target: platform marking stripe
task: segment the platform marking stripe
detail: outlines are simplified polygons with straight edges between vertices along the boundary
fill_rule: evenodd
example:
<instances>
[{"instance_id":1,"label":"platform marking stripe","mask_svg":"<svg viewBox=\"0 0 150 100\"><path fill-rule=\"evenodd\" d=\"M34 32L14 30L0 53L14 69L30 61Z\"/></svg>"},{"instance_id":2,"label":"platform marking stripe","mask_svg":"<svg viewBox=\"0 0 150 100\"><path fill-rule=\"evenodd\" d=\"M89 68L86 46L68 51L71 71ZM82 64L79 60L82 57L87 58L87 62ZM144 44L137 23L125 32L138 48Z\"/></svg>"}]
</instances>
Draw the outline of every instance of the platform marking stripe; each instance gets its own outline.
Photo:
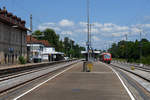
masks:
<instances>
[{"instance_id":1,"label":"platform marking stripe","mask_svg":"<svg viewBox=\"0 0 150 100\"><path fill-rule=\"evenodd\" d=\"M49 81L53 79L63 73L69 70L75 66L71 66L73 67L70 67L64 70L57 74L53 76L47 80L41 83L29 90L17 97L12 100L16 100L27 94L32 91L44 84Z\"/></svg>"},{"instance_id":2,"label":"platform marking stripe","mask_svg":"<svg viewBox=\"0 0 150 100\"><path fill-rule=\"evenodd\" d=\"M134 96L132 94L123 81L117 72L111 67L106 64L101 62L103 64L108 67L112 69L112 70L118 77L124 87L129 95L131 99L131 100L135 100Z\"/></svg>"}]
</instances>

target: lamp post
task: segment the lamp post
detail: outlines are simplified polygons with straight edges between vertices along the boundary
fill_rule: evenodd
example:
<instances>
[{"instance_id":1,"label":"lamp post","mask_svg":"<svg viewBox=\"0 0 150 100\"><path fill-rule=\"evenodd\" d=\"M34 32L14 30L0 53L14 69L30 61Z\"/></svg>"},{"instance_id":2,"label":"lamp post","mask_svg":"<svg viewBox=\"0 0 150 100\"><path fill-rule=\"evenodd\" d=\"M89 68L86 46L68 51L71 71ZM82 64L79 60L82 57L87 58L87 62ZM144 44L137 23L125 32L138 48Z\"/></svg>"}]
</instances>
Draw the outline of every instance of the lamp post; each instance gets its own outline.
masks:
<instances>
[{"instance_id":1,"label":"lamp post","mask_svg":"<svg viewBox=\"0 0 150 100\"><path fill-rule=\"evenodd\" d=\"M90 53L89 54L90 46L90 24L88 23L90 23L89 10L89 0L87 0L87 57L88 55L87 59L88 57L87 61L89 61L90 55L89 57Z\"/></svg>"},{"instance_id":2,"label":"lamp post","mask_svg":"<svg viewBox=\"0 0 150 100\"><path fill-rule=\"evenodd\" d=\"M90 28L89 32L90 30L89 34L90 33L89 37L90 39L89 40L91 49L92 47L92 26L94 26L94 24L90 24Z\"/></svg>"}]
</instances>

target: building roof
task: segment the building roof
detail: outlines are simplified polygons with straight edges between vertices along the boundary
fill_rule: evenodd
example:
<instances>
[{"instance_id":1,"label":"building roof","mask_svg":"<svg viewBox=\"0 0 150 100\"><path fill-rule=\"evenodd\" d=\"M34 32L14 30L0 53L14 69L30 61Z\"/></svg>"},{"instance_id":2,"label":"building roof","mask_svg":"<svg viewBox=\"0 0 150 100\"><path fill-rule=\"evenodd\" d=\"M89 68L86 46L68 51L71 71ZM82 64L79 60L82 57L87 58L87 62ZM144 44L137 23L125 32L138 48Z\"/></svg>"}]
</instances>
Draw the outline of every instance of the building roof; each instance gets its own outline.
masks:
<instances>
[{"instance_id":1,"label":"building roof","mask_svg":"<svg viewBox=\"0 0 150 100\"><path fill-rule=\"evenodd\" d=\"M46 40L39 40L41 43L42 41L42 43L45 47L49 47L50 45L48 41Z\"/></svg>"},{"instance_id":2,"label":"building roof","mask_svg":"<svg viewBox=\"0 0 150 100\"><path fill-rule=\"evenodd\" d=\"M25 26L25 24L26 23L23 19L22 21L21 18L16 16L17 15L14 15L11 13L7 11L5 7L2 8L4 9L0 9L0 22L4 23L11 26L17 26L18 29L26 31L30 29L27 29Z\"/></svg>"},{"instance_id":3,"label":"building roof","mask_svg":"<svg viewBox=\"0 0 150 100\"><path fill-rule=\"evenodd\" d=\"M100 54L100 51L93 51L93 53L98 54ZM87 51L81 51L81 54L87 54Z\"/></svg>"},{"instance_id":4,"label":"building roof","mask_svg":"<svg viewBox=\"0 0 150 100\"><path fill-rule=\"evenodd\" d=\"M30 35L27 35L27 40L26 38L27 44L42 44L46 47L50 47L50 43L46 40L38 40Z\"/></svg>"}]
</instances>

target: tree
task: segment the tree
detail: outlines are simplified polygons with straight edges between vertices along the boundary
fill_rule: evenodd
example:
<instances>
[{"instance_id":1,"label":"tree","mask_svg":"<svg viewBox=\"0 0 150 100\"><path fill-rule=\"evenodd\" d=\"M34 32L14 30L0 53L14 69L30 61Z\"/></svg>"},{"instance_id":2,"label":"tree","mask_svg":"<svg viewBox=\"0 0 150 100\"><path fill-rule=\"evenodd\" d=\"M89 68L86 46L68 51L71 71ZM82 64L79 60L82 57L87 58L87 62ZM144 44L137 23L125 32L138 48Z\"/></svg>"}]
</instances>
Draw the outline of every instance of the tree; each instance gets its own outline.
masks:
<instances>
[{"instance_id":1,"label":"tree","mask_svg":"<svg viewBox=\"0 0 150 100\"><path fill-rule=\"evenodd\" d=\"M43 31L37 30L34 32L34 35L38 35L37 36L36 38L40 40L47 40L50 44L52 46L56 49L56 51L64 52L66 55L66 56L71 57L69 56L79 58L84 56L81 55L81 51L86 49L83 47L81 47L77 44L75 44L75 41L71 40L73 39L70 39L67 37L64 38L64 41L60 40L59 38L60 38L58 34L57 35L53 29L47 29ZM44 36L39 38L40 37L37 37L41 35L45 35Z\"/></svg>"},{"instance_id":2,"label":"tree","mask_svg":"<svg viewBox=\"0 0 150 100\"><path fill-rule=\"evenodd\" d=\"M149 64L150 54L150 42L146 39L142 39L141 41L135 40L137 41L121 41L116 44L115 43L111 45L113 46L108 50L112 53L112 57L117 58L125 59L130 62L139 62L140 60L140 52L142 51L142 59L141 59L143 63L145 63ZM141 48L141 51L140 50Z\"/></svg>"}]
</instances>

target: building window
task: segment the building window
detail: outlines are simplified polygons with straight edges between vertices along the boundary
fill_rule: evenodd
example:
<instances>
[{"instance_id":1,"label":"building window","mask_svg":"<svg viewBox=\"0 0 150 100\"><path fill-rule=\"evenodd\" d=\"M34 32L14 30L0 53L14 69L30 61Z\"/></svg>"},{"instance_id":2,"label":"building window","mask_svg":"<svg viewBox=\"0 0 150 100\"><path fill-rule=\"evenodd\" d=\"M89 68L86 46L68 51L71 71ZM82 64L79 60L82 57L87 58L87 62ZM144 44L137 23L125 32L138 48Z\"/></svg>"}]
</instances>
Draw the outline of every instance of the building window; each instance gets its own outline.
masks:
<instances>
[{"instance_id":1,"label":"building window","mask_svg":"<svg viewBox=\"0 0 150 100\"><path fill-rule=\"evenodd\" d=\"M5 64L7 64L7 54L5 52L4 57Z\"/></svg>"},{"instance_id":2,"label":"building window","mask_svg":"<svg viewBox=\"0 0 150 100\"><path fill-rule=\"evenodd\" d=\"M26 35L24 35L24 43L26 43Z\"/></svg>"},{"instance_id":3,"label":"building window","mask_svg":"<svg viewBox=\"0 0 150 100\"><path fill-rule=\"evenodd\" d=\"M16 53L15 57L16 55L16 60L18 56Z\"/></svg>"}]
</instances>

